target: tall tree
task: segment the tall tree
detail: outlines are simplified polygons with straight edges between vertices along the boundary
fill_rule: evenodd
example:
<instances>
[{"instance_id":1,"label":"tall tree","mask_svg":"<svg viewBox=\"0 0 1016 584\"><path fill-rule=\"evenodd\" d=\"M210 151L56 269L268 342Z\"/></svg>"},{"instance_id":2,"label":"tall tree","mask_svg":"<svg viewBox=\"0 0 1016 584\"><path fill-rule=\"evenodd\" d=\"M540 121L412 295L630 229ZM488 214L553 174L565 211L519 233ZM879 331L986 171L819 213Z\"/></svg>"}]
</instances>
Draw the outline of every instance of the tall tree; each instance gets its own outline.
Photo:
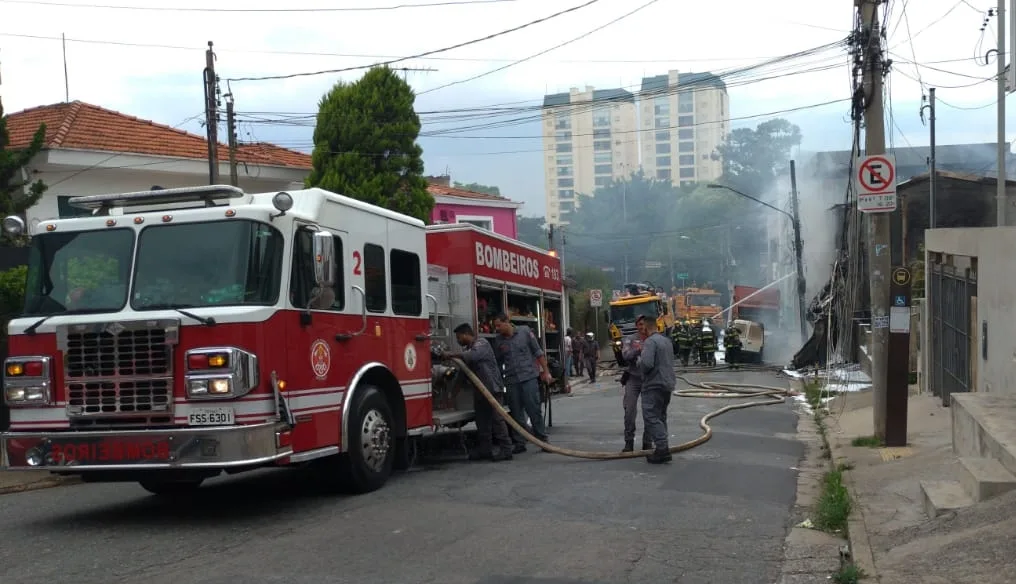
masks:
<instances>
[{"instance_id":1,"label":"tall tree","mask_svg":"<svg viewBox=\"0 0 1016 584\"><path fill-rule=\"evenodd\" d=\"M410 86L388 67L374 67L354 83L339 82L321 99L313 138L315 146L312 155L313 169L306 181L307 187L320 187L427 221L434 205L433 197L428 193L421 148L416 141L422 126L414 108L415 96Z\"/></svg>"},{"instance_id":2,"label":"tall tree","mask_svg":"<svg viewBox=\"0 0 1016 584\"><path fill-rule=\"evenodd\" d=\"M525 217L517 214L517 239L522 242L542 249L548 249L548 237L545 225L545 221L543 217Z\"/></svg>"},{"instance_id":3,"label":"tall tree","mask_svg":"<svg viewBox=\"0 0 1016 584\"><path fill-rule=\"evenodd\" d=\"M44 124L38 128L27 148L17 150L9 149L10 137L2 104L0 102L0 212L4 216L23 213L37 203L48 187L40 180L34 182L24 181L19 178L23 169L42 149L45 143L46 128ZM8 244L21 242L12 240L4 233L5 240Z\"/></svg>"},{"instance_id":4,"label":"tall tree","mask_svg":"<svg viewBox=\"0 0 1016 584\"><path fill-rule=\"evenodd\" d=\"M490 186L477 183L467 183L453 182L454 187L479 193L490 194L490 195L501 196L499 187L495 186Z\"/></svg>"},{"instance_id":5,"label":"tall tree","mask_svg":"<svg viewBox=\"0 0 1016 584\"><path fill-rule=\"evenodd\" d=\"M729 185L756 196L764 194L766 190L770 188L777 177L786 172L792 149L800 144L802 138L800 128L785 119L777 118L759 124L755 129L741 128L733 130L729 135L725 144L719 147L719 151L724 161L724 179Z\"/></svg>"}]
</instances>

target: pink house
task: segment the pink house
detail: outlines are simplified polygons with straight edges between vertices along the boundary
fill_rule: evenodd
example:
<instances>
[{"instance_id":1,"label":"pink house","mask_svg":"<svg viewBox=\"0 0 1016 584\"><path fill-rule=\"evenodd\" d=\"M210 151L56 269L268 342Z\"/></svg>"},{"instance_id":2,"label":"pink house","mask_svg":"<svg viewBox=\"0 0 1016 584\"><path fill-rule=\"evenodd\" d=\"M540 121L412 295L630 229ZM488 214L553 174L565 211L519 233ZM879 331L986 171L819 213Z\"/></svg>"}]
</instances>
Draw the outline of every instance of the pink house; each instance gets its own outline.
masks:
<instances>
[{"instance_id":1,"label":"pink house","mask_svg":"<svg viewBox=\"0 0 1016 584\"><path fill-rule=\"evenodd\" d=\"M435 199L431 220L431 224L462 223L469 223L513 239L517 239L517 211L523 204L499 196L456 188L451 186L450 176L427 177L429 184L428 191Z\"/></svg>"}]
</instances>

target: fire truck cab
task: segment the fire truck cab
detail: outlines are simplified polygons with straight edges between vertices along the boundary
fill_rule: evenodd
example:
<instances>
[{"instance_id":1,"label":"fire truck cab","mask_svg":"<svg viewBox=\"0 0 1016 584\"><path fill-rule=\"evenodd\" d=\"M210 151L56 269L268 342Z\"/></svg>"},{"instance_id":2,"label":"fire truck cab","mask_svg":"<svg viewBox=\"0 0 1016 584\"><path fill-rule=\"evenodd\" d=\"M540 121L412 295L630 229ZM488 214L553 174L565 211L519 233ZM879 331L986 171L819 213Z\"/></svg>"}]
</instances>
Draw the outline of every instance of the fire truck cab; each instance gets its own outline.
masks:
<instances>
[{"instance_id":1,"label":"fire truck cab","mask_svg":"<svg viewBox=\"0 0 1016 584\"><path fill-rule=\"evenodd\" d=\"M10 431L0 434L2 468L76 474L88 481L136 481L155 494L187 492L209 477L275 465L314 464L325 480L359 493L381 488L394 468L408 465L411 437L436 430L431 391L430 308L438 302L428 291L427 230L419 220L320 189L250 195L235 187L211 186L72 198L71 205L92 210L91 216L45 221L33 227L24 312L9 323L9 353L3 371L4 398L11 409ZM9 233L25 232L23 219L8 216L2 224Z\"/></svg>"}]
</instances>

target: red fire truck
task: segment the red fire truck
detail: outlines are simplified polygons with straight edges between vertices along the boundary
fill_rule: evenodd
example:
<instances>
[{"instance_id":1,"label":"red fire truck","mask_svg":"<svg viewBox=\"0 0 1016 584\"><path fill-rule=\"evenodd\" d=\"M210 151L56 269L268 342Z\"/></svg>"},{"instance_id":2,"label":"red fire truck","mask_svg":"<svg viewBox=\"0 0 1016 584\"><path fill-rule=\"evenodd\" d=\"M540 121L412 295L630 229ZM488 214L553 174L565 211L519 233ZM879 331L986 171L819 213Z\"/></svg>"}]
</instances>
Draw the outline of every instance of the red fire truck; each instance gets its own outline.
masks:
<instances>
[{"instance_id":1,"label":"red fire truck","mask_svg":"<svg viewBox=\"0 0 1016 584\"><path fill-rule=\"evenodd\" d=\"M71 204L93 211L90 216L44 221L33 228L24 312L9 323L9 353L4 366L4 399L11 409L10 430L0 436L2 468L76 474L88 481L136 481L156 495L195 490L206 478L270 466L311 464L323 481L360 493L380 489L395 468L408 466L417 438L472 421L472 396L434 381L430 349L434 339L452 343L451 327L469 321L482 332L493 309L530 324L551 352L559 349L562 286L559 260L545 252L468 225L426 227L421 221L320 189L248 195L235 187L211 186L72 198ZM8 216L2 226L10 233L25 232L23 219Z\"/></svg>"}]
</instances>

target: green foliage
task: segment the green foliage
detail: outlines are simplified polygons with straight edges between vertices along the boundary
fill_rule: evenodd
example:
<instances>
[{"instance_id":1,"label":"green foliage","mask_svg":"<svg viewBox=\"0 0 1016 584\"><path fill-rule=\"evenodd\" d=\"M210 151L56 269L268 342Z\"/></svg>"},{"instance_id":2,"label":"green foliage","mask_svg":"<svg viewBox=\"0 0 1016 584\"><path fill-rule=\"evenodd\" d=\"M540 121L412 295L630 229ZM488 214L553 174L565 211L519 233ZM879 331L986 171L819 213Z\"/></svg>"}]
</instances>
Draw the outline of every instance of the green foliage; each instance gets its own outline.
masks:
<instances>
[{"instance_id":1,"label":"green foliage","mask_svg":"<svg viewBox=\"0 0 1016 584\"><path fill-rule=\"evenodd\" d=\"M802 137L799 127L782 118L777 118L759 124L756 129L742 128L733 130L729 135L725 144L718 148L724 162L724 183L753 195L765 193L772 185L776 178L787 171L792 149L800 145Z\"/></svg>"},{"instance_id":2,"label":"green foliage","mask_svg":"<svg viewBox=\"0 0 1016 584\"><path fill-rule=\"evenodd\" d=\"M313 169L306 181L307 187L319 187L415 217L428 222L435 201L427 191L421 147L416 142L422 125L414 109L415 96L410 86L388 67L374 67L355 83L338 82L321 100L314 134Z\"/></svg>"},{"instance_id":3,"label":"green foliage","mask_svg":"<svg viewBox=\"0 0 1016 584\"><path fill-rule=\"evenodd\" d=\"M7 331L7 323L13 318L22 312L24 302L27 267L19 266L0 272L0 352L6 355Z\"/></svg>"},{"instance_id":4,"label":"green foliage","mask_svg":"<svg viewBox=\"0 0 1016 584\"><path fill-rule=\"evenodd\" d=\"M91 256L79 258L69 258L67 265L67 275L68 289L83 288L87 290L99 288L116 282L119 278L119 267L118 259L110 256Z\"/></svg>"},{"instance_id":5,"label":"green foliage","mask_svg":"<svg viewBox=\"0 0 1016 584\"><path fill-rule=\"evenodd\" d=\"M853 439L851 443L853 447L860 447L877 448L883 445L881 440L874 436L858 436Z\"/></svg>"},{"instance_id":6,"label":"green foliage","mask_svg":"<svg viewBox=\"0 0 1016 584\"><path fill-rule=\"evenodd\" d=\"M517 214L517 239L522 242L545 250L548 248L548 237L545 225L545 221L543 217L524 217Z\"/></svg>"},{"instance_id":7,"label":"green foliage","mask_svg":"<svg viewBox=\"0 0 1016 584\"><path fill-rule=\"evenodd\" d=\"M20 178L22 170L42 149L45 143L46 128L44 124L38 128L29 146L21 150L9 150L10 138L7 126L7 119L4 115L2 103L0 103L0 217L23 213L34 205L48 188L40 179L34 182L25 181ZM25 245L26 238L13 238L3 233L4 243L8 245Z\"/></svg>"},{"instance_id":8,"label":"green foliage","mask_svg":"<svg viewBox=\"0 0 1016 584\"><path fill-rule=\"evenodd\" d=\"M865 572L852 563L849 563L841 567L839 571L831 575L832 581L836 584L858 584L859 580L866 578L867 576Z\"/></svg>"},{"instance_id":9,"label":"green foliage","mask_svg":"<svg viewBox=\"0 0 1016 584\"><path fill-rule=\"evenodd\" d=\"M454 187L479 193L483 193L492 195L501 196L499 188L500 187L484 185L477 183L467 183L453 182Z\"/></svg>"},{"instance_id":10,"label":"green foliage","mask_svg":"<svg viewBox=\"0 0 1016 584\"><path fill-rule=\"evenodd\" d=\"M827 473L824 478L820 497L816 505L814 523L820 529L831 532L843 532L846 528L852 505L849 493L844 484L842 470L837 469Z\"/></svg>"}]
</instances>

